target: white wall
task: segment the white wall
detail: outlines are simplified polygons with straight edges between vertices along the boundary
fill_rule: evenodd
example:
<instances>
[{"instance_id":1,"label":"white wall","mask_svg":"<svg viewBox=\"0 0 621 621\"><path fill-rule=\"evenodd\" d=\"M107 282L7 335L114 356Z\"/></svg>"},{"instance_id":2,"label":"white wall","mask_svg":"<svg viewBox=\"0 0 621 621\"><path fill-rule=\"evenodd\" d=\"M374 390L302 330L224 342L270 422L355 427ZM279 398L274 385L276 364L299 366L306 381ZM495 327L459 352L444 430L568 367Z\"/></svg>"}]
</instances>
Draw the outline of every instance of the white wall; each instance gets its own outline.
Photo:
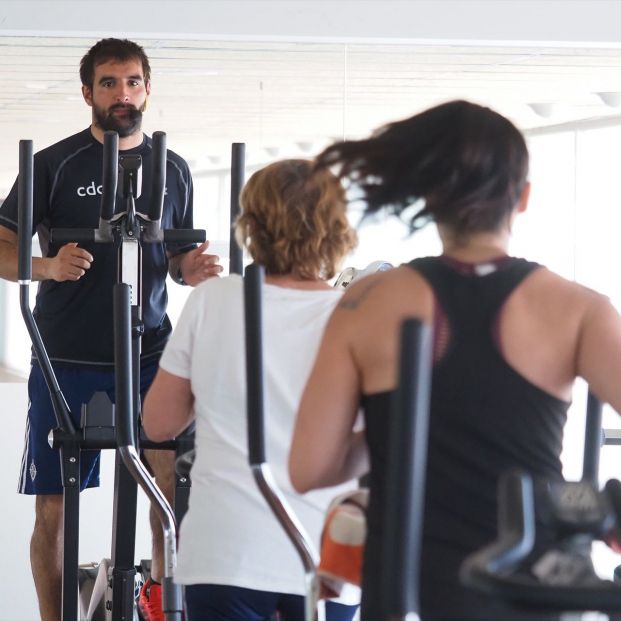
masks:
<instances>
[{"instance_id":1,"label":"white wall","mask_svg":"<svg viewBox=\"0 0 621 621\"><path fill-rule=\"evenodd\" d=\"M16 621L37 619L36 599L32 583L28 558L28 543L34 516L34 505L33 498L21 496L16 494L23 439L27 397L24 383L12 384L0 384L0 401L3 405L3 449L0 454L0 488L5 499L0 540L0 547L5 562L0 563L0 599L3 603L2 619L12 619Z\"/></svg>"},{"instance_id":2,"label":"white wall","mask_svg":"<svg viewBox=\"0 0 621 621\"><path fill-rule=\"evenodd\" d=\"M0 4L0 36L23 35L145 36L242 39L333 40L451 41L569 43L609 44L621 41L621 3L615 0L341 0L217 0L201 1L175 0L173 11L167 1L69 0L50 2L46 0L3 0Z\"/></svg>"},{"instance_id":3,"label":"white wall","mask_svg":"<svg viewBox=\"0 0 621 621\"><path fill-rule=\"evenodd\" d=\"M16 494L23 443L27 404L27 394L26 383L0 383L0 400L3 417L3 449L0 453L0 488L4 499L1 517L0 552L2 559L0 566L0 621L34 621L39 618L35 591L30 571L29 554L29 542L34 520L34 497ZM80 562L100 561L103 557L110 557L114 466L114 459L112 451L104 451L102 463L102 488L85 491L81 496L81 519ZM139 505L137 521L136 559L150 558L150 535L147 504L143 494L139 491Z\"/></svg>"}]
</instances>

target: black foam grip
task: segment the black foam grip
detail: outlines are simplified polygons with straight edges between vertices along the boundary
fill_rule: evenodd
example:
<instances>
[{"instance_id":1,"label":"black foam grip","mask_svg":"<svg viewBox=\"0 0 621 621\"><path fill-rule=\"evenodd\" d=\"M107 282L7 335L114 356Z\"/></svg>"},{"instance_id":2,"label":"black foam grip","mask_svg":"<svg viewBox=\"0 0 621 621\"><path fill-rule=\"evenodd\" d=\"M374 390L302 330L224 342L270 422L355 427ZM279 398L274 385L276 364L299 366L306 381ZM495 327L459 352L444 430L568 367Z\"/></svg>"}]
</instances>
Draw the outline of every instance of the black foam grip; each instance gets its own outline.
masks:
<instances>
[{"instance_id":1,"label":"black foam grip","mask_svg":"<svg viewBox=\"0 0 621 621\"><path fill-rule=\"evenodd\" d=\"M498 548L498 555L494 562L495 566L503 568L518 565L532 550L536 535L534 494L532 477L528 473L513 469L503 473L499 479L498 488L498 531L501 544Z\"/></svg>"},{"instance_id":2,"label":"black foam grip","mask_svg":"<svg viewBox=\"0 0 621 621\"><path fill-rule=\"evenodd\" d=\"M262 305L261 300L262 292L263 268L259 265L254 263L246 267L244 279L245 340L246 346L247 409L248 456L250 465L258 465L266 461L264 431L264 381L262 343Z\"/></svg>"},{"instance_id":3,"label":"black foam grip","mask_svg":"<svg viewBox=\"0 0 621 621\"><path fill-rule=\"evenodd\" d=\"M394 394L390 417L390 441L385 485L386 493L384 540L382 545L383 561L381 600L386 618L402 618L410 613L419 614L419 570L422 541L422 528L424 507L431 371L431 344L430 329L417 319L408 319L402 324L398 388Z\"/></svg>"},{"instance_id":4,"label":"black foam grip","mask_svg":"<svg viewBox=\"0 0 621 621\"><path fill-rule=\"evenodd\" d=\"M588 394L587 403L583 465L583 472L582 479L590 482L598 486L599 476L599 467L600 455L603 437L602 434L602 415L603 405L590 391Z\"/></svg>"},{"instance_id":5,"label":"black foam grip","mask_svg":"<svg viewBox=\"0 0 621 621\"><path fill-rule=\"evenodd\" d=\"M199 229L166 229L162 231L163 235L163 241L166 243L203 243L206 239L206 231Z\"/></svg>"},{"instance_id":6,"label":"black foam grip","mask_svg":"<svg viewBox=\"0 0 621 621\"><path fill-rule=\"evenodd\" d=\"M19 145L18 201L18 280L31 281L32 263L32 240L33 184L33 142L29 140L20 140Z\"/></svg>"},{"instance_id":7,"label":"black foam grip","mask_svg":"<svg viewBox=\"0 0 621 621\"><path fill-rule=\"evenodd\" d=\"M162 213L165 189L166 177L166 133L161 131L155 131L152 136L152 181L150 199L150 203L148 207L148 215L151 220L155 221L159 221Z\"/></svg>"},{"instance_id":8,"label":"black foam grip","mask_svg":"<svg viewBox=\"0 0 621 621\"><path fill-rule=\"evenodd\" d=\"M615 523L607 537L607 542L618 551L621 549L621 483L616 479L609 479L606 483L604 488L613 512L615 516Z\"/></svg>"},{"instance_id":9,"label":"black foam grip","mask_svg":"<svg viewBox=\"0 0 621 621\"><path fill-rule=\"evenodd\" d=\"M240 205L239 201L242 188L244 184L245 170L245 143L232 143L231 168L230 224L229 263L229 273L242 274L243 270L243 249L238 245L234 235L233 227L236 219L240 212Z\"/></svg>"},{"instance_id":10,"label":"black foam grip","mask_svg":"<svg viewBox=\"0 0 621 621\"><path fill-rule=\"evenodd\" d=\"M50 242L57 245L61 245L72 242L93 242L95 239L95 229L67 228L56 228L50 230Z\"/></svg>"},{"instance_id":11,"label":"black foam grip","mask_svg":"<svg viewBox=\"0 0 621 621\"><path fill-rule=\"evenodd\" d=\"M114 286L113 292L114 314L114 344L115 366L115 387L116 391L115 404L116 437L118 445L123 447L135 445L133 402L131 314L131 289L129 285L123 283L119 283Z\"/></svg>"},{"instance_id":12,"label":"black foam grip","mask_svg":"<svg viewBox=\"0 0 621 621\"><path fill-rule=\"evenodd\" d=\"M118 134L114 131L107 131L104 133L103 154L102 189L102 194L100 212L101 219L105 221L110 221L114 214L116 197L118 182Z\"/></svg>"}]
</instances>

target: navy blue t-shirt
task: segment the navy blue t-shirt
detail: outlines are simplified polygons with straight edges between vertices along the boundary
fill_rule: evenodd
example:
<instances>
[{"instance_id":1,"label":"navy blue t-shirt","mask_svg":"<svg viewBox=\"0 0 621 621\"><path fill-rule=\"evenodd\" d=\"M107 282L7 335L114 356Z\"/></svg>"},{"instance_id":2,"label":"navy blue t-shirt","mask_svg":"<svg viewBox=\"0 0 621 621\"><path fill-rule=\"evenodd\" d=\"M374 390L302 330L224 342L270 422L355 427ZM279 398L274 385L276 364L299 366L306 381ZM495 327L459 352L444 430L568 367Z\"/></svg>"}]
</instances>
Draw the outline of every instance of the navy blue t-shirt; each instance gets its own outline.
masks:
<instances>
[{"instance_id":1,"label":"navy blue t-shirt","mask_svg":"<svg viewBox=\"0 0 621 621\"><path fill-rule=\"evenodd\" d=\"M104 367L113 365L113 317L112 290L117 278L117 252L112 244L79 243L95 257L90 268L79 281L60 282L45 280L40 283L34 314L51 361ZM34 159L33 235L38 232L43 257L54 257L60 246L49 242L51 228L96 228L99 222L101 193L103 148L88 128L37 153ZM145 330L142 342L142 359L158 357L172 328L166 313L167 300L166 281L168 266L167 250L173 256L190 248L145 242L142 246L142 312ZM161 224L162 228L192 228L192 181L188 166L182 158L169 150L167 154L166 189ZM121 153L141 155L142 159L142 192L136 203L136 212L148 213L151 182L152 148L151 139L145 136L141 145ZM17 232L17 182L0 208L0 225ZM123 200L117 197L116 212L124 210Z\"/></svg>"}]
</instances>

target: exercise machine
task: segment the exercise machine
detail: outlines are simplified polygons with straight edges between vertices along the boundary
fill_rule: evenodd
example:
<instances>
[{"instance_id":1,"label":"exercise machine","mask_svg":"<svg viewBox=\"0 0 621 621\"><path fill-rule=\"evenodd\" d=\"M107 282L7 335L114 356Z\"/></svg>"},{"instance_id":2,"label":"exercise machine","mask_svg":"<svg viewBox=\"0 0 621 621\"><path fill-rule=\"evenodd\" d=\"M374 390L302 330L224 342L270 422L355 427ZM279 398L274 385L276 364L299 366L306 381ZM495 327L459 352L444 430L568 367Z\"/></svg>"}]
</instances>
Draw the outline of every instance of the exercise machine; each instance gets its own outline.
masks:
<instances>
[{"instance_id":1,"label":"exercise machine","mask_svg":"<svg viewBox=\"0 0 621 621\"><path fill-rule=\"evenodd\" d=\"M418 621L420 617L419 577L422 542L423 513L425 490L432 363L432 348L431 329L417 319L406 319L401 325L398 377L398 384L391 410L389 433L389 448L387 466L387 479L394 483L386 488L382 553L382 566L380 590L382 621Z\"/></svg>"},{"instance_id":2,"label":"exercise machine","mask_svg":"<svg viewBox=\"0 0 621 621\"><path fill-rule=\"evenodd\" d=\"M601 540L618 550L621 546L621 483L613 478L600 491L597 475L602 434L601 425L602 404L590 393L588 398L583 473L581 481L542 481L534 479L529 473L515 470L504 473L498 485L498 533L496 541L469 556L462 565L461 578L466 585L522 608L564 613L594 611L618 614L621 610L621 585L600 578L595 572L591 558L592 541ZM549 540L543 550L536 548L538 522L547 526Z\"/></svg>"},{"instance_id":3,"label":"exercise machine","mask_svg":"<svg viewBox=\"0 0 621 621\"><path fill-rule=\"evenodd\" d=\"M246 352L248 461L254 478L261 493L296 550L304 567L306 587L305 608L305 621L323 621L325 617L324 606L319 599L319 582L317 571L319 556L310 538L277 485L266 458L264 427L264 388L262 338L262 285L264 277L264 271L261 265L254 263L246 266L244 280L244 317Z\"/></svg>"},{"instance_id":4,"label":"exercise machine","mask_svg":"<svg viewBox=\"0 0 621 621\"><path fill-rule=\"evenodd\" d=\"M57 428L51 432L51 445L59 450L63 480L64 532L62 610L63 621L77 621L79 580L78 561L79 526L80 452L84 449L117 449L115 480L112 557L107 579L105 615L115 621L127 621L135 618L136 567L134 563L134 545L136 522L137 484L145 491L161 520L164 534L164 557L163 606L167 621L182 621L182 591L171 581L176 558L176 526L172 510L139 459L136 447L177 449L178 442L153 444L139 434L139 417L140 339L143 329L141 313L141 249L143 243L199 243L205 240L205 231L161 229L161 221L166 179L166 141L164 132L155 132L153 136L153 169L151 195L148 213L136 213L135 200L140 194L142 158L135 155L118 155L118 135L107 131L104 136L103 181L100 219L98 229L56 229L51 232L54 243L81 242L112 243L118 251L118 280L114 290L115 359L116 405L112 405L104 393L96 393L91 401L83 407L80 428L75 426L57 381L29 305L29 287L31 276L32 203L33 195L33 156L32 141L21 141L18 187L19 212L18 233L19 247L18 276L22 313L49 390L57 420ZM115 212L119 171L121 175L121 196L126 209L120 213ZM182 489L182 495L187 498L188 489Z\"/></svg>"},{"instance_id":5,"label":"exercise machine","mask_svg":"<svg viewBox=\"0 0 621 621\"><path fill-rule=\"evenodd\" d=\"M609 480L601 491L598 485L598 470L600 447L606 434L601 428L602 404L589 392L587 408L583 471L581 481L535 481L528 473L517 471L505 472L499 484L498 535L496 541L469 556L461 567L461 579L465 584L494 598L506 600L525 612L563 615L594 611L613 613L621 612L621 585L599 578L594 570L590 555L592 541L603 540L615 549L621 549L621 482ZM393 484L387 488L380 597L382 609L382 621L417 621L420 617L419 580L425 481L431 368L431 341L428 329L415 320L405 320L402 329L398 387L392 409L387 474ZM554 540L534 557L537 524L542 523L552 530Z\"/></svg>"}]
</instances>

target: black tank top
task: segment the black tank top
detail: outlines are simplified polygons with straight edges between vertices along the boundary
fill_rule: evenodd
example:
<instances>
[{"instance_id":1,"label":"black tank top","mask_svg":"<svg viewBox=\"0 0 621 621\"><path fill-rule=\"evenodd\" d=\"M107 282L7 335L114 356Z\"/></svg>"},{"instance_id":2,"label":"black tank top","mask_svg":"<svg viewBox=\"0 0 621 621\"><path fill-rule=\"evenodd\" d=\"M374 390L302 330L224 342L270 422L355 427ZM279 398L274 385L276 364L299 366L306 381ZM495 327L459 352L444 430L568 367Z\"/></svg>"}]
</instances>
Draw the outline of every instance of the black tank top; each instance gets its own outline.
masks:
<instances>
[{"instance_id":1,"label":"black tank top","mask_svg":"<svg viewBox=\"0 0 621 621\"><path fill-rule=\"evenodd\" d=\"M496 538L496 488L499 475L508 468L521 467L536 476L556 480L562 479L560 458L563 430L569 405L532 384L509 366L500 353L493 332L498 314L508 296L538 265L521 259L508 259L483 276L462 273L440 256L413 260L409 265L423 276L433 290L436 301L449 324L450 338L446 350L433 369L423 546L421 564L421 604L424 621L550 619L544 615L529 616L475 594L459 584L458 572L462 559ZM370 498L362 612L363 621L379 620L378 573L382 525L383 497L391 392L364 395L362 402L366 421L366 436L371 455Z\"/></svg>"}]
</instances>

